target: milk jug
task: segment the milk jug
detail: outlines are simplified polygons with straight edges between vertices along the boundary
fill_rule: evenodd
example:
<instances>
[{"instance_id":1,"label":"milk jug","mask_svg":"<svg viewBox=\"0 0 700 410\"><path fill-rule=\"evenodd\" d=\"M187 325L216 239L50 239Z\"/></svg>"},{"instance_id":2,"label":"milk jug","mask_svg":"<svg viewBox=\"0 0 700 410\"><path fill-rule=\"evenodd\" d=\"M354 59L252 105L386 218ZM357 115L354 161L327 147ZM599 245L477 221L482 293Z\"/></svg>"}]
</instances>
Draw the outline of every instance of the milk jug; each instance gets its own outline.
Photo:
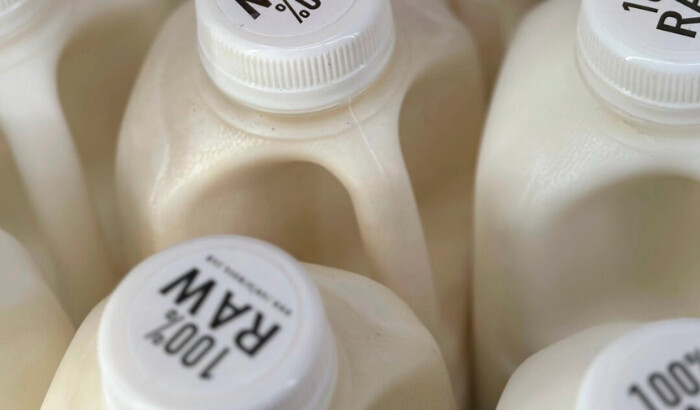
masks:
<instances>
[{"instance_id":1,"label":"milk jug","mask_svg":"<svg viewBox=\"0 0 700 410\"><path fill-rule=\"evenodd\" d=\"M254 239L232 236L215 236L188 241L154 255L136 267L105 302L97 306L82 325L63 360L41 409L239 409L451 409L455 408L447 371L434 339L410 309L388 289L361 276L321 266L301 264L276 247Z\"/></svg>"},{"instance_id":2,"label":"milk jug","mask_svg":"<svg viewBox=\"0 0 700 410\"><path fill-rule=\"evenodd\" d=\"M508 383L497 409L502 410L643 410L679 409L688 410L700 408L700 319L678 319L648 324L630 323L610 324L591 328L557 343L532 356L520 366Z\"/></svg>"},{"instance_id":3,"label":"milk jug","mask_svg":"<svg viewBox=\"0 0 700 410\"><path fill-rule=\"evenodd\" d=\"M451 0L454 9L458 15L465 22L476 41L482 63L485 80L490 88L493 84L499 72L502 59L507 47L521 20L531 8L542 0Z\"/></svg>"},{"instance_id":4,"label":"milk jug","mask_svg":"<svg viewBox=\"0 0 700 410\"><path fill-rule=\"evenodd\" d=\"M115 207L113 170L118 128L130 89L144 55L168 7L163 0L62 0L52 1L30 0L8 0L0 2L0 164L0 179L3 203L0 207L0 218L9 231L28 244L73 320L77 322L110 290L114 282L111 256L100 228L101 221L114 255L119 256L118 214ZM93 200L99 212L93 210Z\"/></svg>"},{"instance_id":5,"label":"milk jug","mask_svg":"<svg viewBox=\"0 0 700 410\"><path fill-rule=\"evenodd\" d=\"M0 375L0 401L3 409L16 410L35 409L39 407L63 355L73 336L73 328L58 302L49 289L29 255L18 242L4 232L0 230L0 366L3 370Z\"/></svg>"},{"instance_id":6,"label":"milk jug","mask_svg":"<svg viewBox=\"0 0 700 410\"><path fill-rule=\"evenodd\" d=\"M443 3L412 0L344 0L331 3L318 1L262 2L223 0L199 0L186 4L172 15L152 48L135 87L120 134L117 165L118 190L132 262L184 239L210 234L233 233L259 237L285 249L301 260L369 275L388 286L409 304L440 341L456 386L465 386L465 335L471 244L471 189L482 113L484 108L478 63L469 35ZM442 317L435 317L439 302Z\"/></svg>"},{"instance_id":7,"label":"milk jug","mask_svg":"<svg viewBox=\"0 0 700 410\"><path fill-rule=\"evenodd\" d=\"M583 329L614 320L644 321L698 315L700 223L696 210L700 203L700 171L697 160L700 150L700 42L696 40L700 10L696 3L682 1L552 0L534 9L517 33L503 69L486 128L478 172L476 200L475 324L478 389L484 408L493 408L510 373L527 357L558 340Z\"/></svg>"}]
</instances>

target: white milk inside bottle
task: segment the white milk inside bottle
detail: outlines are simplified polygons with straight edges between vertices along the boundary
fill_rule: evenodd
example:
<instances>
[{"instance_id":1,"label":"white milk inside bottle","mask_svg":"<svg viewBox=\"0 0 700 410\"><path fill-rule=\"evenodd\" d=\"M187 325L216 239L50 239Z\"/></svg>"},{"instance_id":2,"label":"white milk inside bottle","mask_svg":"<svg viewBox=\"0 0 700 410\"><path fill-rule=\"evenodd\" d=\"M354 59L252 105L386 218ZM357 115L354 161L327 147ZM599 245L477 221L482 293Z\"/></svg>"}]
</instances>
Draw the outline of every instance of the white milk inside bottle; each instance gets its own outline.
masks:
<instances>
[{"instance_id":1,"label":"white milk inside bottle","mask_svg":"<svg viewBox=\"0 0 700 410\"><path fill-rule=\"evenodd\" d=\"M648 324L626 323L603 325L583 331L551 346L534 355L522 364L510 379L496 410L652 410L675 409L692 410L700 407L700 319L677 319Z\"/></svg>"},{"instance_id":2,"label":"white milk inside bottle","mask_svg":"<svg viewBox=\"0 0 700 410\"><path fill-rule=\"evenodd\" d=\"M410 408L455 409L446 367L433 338L408 307L386 288L361 276L314 265L301 265L283 251L264 242L244 237L222 236L191 240L160 252L134 268L105 303L98 305L82 325L62 362L44 402L43 410L70 409L244 409L403 409Z\"/></svg>"},{"instance_id":3,"label":"white milk inside bottle","mask_svg":"<svg viewBox=\"0 0 700 410\"><path fill-rule=\"evenodd\" d=\"M482 63L485 80L490 88L497 78L505 51L521 20L531 8L542 0L451 0L452 6L460 17L464 20L475 39L479 50L479 55Z\"/></svg>"},{"instance_id":4,"label":"white milk inside bottle","mask_svg":"<svg viewBox=\"0 0 700 410\"><path fill-rule=\"evenodd\" d=\"M14 410L37 409L41 404L43 395L48 389L54 374L73 336L74 330L58 301L51 292L29 255L18 242L4 232L0 230L0 369L0 401L3 409Z\"/></svg>"},{"instance_id":5,"label":"white milk inside bottle","mask_svg":"<svg viewBox=\"0 0 700 410\"><path fill-rule=\"evenodd\" d=\"M11 0L0 2L0 174L1 195L0 222L16 237L26 243L74 321L79 322L113 285L112 264L121 258L118 216L115 207L113 170L118 130L129 92L141 62L168 8L162 0L128 0L124 1L86 0L43 1L39 0ZM112 252L111 256L99 226L101 222Z\"/></svg>"},{"instance_id":6,"label":"white milk inside bottle","mask_svg":"<svg viewBox=\"0 0 700 410\"><path fill-rule=\"evenodd\" d=\"M132 95L120 135L117 169L118 189L132 262L187 238L213 234L234 233L258 237L290 251L297 259L369 275L392 289L409 304L440 341L457 388L466 387L465 335L471 254L471 189L484 103L476 50L463 26L450 13L445 3L433 2L428 8L423 1L347 0L332 2L305 0L265 5L229 0L199 0L181 7L166 23L149 56ZM442 317L435 317L438 303Z\"/></svg>"},{"instance_id":7,"label":"white milk inside bottle","mask_svg":"<svg viewBox=\"0 0 700 410\"><path fill-rule=\"evenodd\" d=\"M531 354L575 332L610 321L646 321L698 315L700 219L695 211L700 204L700 170L696 161L700 151L700 42L697 37L700 8L695 2L667 1L552 0L535 8L521 26L505 62L484 135L476 191L476 252L474 281L477 388L483 408L492 408L512 371Z\"/></svg>"}]
</instances>

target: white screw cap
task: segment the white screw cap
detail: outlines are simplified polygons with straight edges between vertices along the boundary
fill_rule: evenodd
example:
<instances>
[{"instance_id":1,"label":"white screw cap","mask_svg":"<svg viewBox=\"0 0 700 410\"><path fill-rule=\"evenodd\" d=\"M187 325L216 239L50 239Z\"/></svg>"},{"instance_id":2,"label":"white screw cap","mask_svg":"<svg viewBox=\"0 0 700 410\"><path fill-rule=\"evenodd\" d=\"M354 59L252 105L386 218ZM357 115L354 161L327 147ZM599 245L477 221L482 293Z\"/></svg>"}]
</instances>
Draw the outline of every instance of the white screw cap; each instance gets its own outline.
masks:
<instances>
[{"instance_id":1,"label":"white screw cap","mask_svg":"<svg viewBox=\"0 0 700 410\"><path fill-rule=\"evenodd\" d=\"M671 408L686 409L693 409L692 404L698 404L696 395L700 387L700 378L697 370L700 363L700 319L677 319L648 324L627 333L606 347L594 360L586 372L579 391L575 410L635 410L652 408L665 409Z\"/></svg>"},{"instance_id":2,"label":"white screw cap","mask_svg":"<svg viewBox=\"0 0 700 410\"><path fill-rule=\"evenodd\" d=\"M578 53L581 72L593 90L616 109L637 118L663 124L676 125L700 124L700 23L700 5L692 0L683 1L673 0L583 0L578 27Z\"/></svg>"},{"instance_id":3,"label":"white screw cap","mask_svg":"<svg viewBox=\"0 0 700 410\"><path fill-rule=\"evenodd\" d=\"M389 0L196 0L197 23L200 55L205 69L218 88L229 97L245 105L264 111L282 113L297 113L318 111L343 103L369 86L379 75L391 57L395 41L393 19Z\"/></svg>"},{"instance_id":4,"label":"white screw cap","mask_svg":"<svg viewBox=\"0 0 700 410\"><path fill-rule=\"evenodd\" d=\"M322 409L327 407L333 395L337 370L337 360L334 339L318 292L302 266L280 249L254 239L231 236L218 236L185 242L157 254L135 268L110 297L101 320L98 337L98 357L105 401L110 410L145 409Z\"/></svg>"}]
</instances>

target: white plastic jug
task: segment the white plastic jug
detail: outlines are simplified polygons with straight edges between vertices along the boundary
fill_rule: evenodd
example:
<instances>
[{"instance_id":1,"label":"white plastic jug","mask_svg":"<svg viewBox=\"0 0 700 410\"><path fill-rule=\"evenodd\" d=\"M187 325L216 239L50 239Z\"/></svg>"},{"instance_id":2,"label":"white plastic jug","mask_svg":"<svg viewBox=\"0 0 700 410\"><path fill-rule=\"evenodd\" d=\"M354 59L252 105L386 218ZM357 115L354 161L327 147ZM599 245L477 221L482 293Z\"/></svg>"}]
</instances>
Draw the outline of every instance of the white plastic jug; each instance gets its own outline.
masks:
<instances>
[{"instance_id":1,"label":"white plastic jug","mask_svg":"<svg viewBox=\"0 0 700 410\"><path fill-rule=\"evenodd\" d=\"M513 369L535 352L582 329L612 321L643 321L698 315L700 225L700 170L697 159L700 154L700 46L692 19L700 18L700 8L674 0L628 2L604 0L551 0L532 11L515 37L493 101L480 154L476 198L475 323L477 370L477 388L484 408L492 408Z\"/></svg>"},{"instance_id":2,"label":"white plastic jug","mask_svg":"<svg viewBox=\"0 0 700 410\"><path fill-rule=\"evenodd\" d=\"M118 216L115 205L113 168L118 130L128 95L142 60L169 6L162 0L54 0L8 0L0 2L0 143L1 223L18 239L26 241L74 322L79 322L114 285L112 255L115 263L121 258ZM111 256L100 229L100 221L113 252Z\"/></svg>"},{"instance_id":3,"label":"white plastic jug","mask_svg":"<svg viewBox=\"0 0 700 410\"><path fill-rule=\"evenodd\" d=\"M224 0L197 0L182 7L170 18L153 47L132 95L120 135L117 170L119 195L132 262L184 239L212 234L231 233L260 237L290 251L297 259L372 276L395 291L435 333L451 367L454 385L466 387L465 338L471 258L471 190L484 104L476 51L464 27L451 15L445 3L435 2L427 10L422 0L344 0L333 3L316 0L295 0L288 5ZM443 317L435 317L438 303Z\"/></svg>"},{"instance_id":4,"label":"white plastic jug","mask_svg":"<svg viewBox=\"0 0 700 410\"><path fill-rule=\"evenodd\" d=\"M499 410L656 410L677 408L687 410L697 409L700 403L700 319L678 319L648 324L626 323L604 325L586 330L557 343L537 353L522 364L510 379L497 408Z\"/></svg>"},{"instance_id":5,"label":"white plastic jug","mask_svg":"<svg viewBox=\"0 0 700 410\"><path fill-rule=\"evenodd\" d=\"M541 0L450 0L454 9L467 25L474 37L478 47L485 78L489 87L493 86L497 78L504 55L508 45L522 19L532 7L541 2Z\"/></svg>"},{"instance_id":6,"label":"white plastic jug","mask_svg":"<svg viewBox=\"0 0 700 410\"><path fill-rule=\"evenodd\" d=\"M57 373L43 404L43 410L70 409L261 409L454 409L454 402L446 367L433 338L408 307L386 288L358 275L314 265L301 265L283 251L264 242L244 237L220 236L192 240L162 251L136 267L107 300L93 311L78 332Z\"/></svg>"},{"instance_id":7,"label":"white plastic jug","mask_svg":"<svg viewBox=\"0 0 700 410\"><path fill-rule=\"evenodd\" d=\"M0 401L3 409L14 410L34 409L38 408L64 353L73 337L74 330L58 301L51 292L28 254L20 244L4 232L0 230L0 366L3 370L0 374Z\"/></svg>"}]
</instances>

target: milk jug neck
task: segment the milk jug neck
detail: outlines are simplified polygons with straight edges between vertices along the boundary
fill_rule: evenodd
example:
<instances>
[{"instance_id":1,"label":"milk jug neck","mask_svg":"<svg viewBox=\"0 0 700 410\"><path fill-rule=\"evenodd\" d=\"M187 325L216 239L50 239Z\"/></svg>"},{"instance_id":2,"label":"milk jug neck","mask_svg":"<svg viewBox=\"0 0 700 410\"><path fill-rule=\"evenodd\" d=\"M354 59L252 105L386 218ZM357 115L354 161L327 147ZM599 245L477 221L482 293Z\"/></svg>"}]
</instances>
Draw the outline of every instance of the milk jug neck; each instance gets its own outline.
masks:
<instances>
[{"instance_id":1,"label":"milk jug neck","mask_svg":"<svg viewBox=\"0 0 700 410\"><path fill-rule=\"evenodd\" d=\"M275 408L326 409L334 393L338 364L334 339L318 292L303 266L281 250L263 242L243 237L221 236L199 239L181 244L153 256L135 268L118 287L108 301L98 330L98 359L102 380L104 401L110 410L145 409L270 409Z\"/></svg>"},{"instance_id":2,"label":"milk jug neck","mask_svg":"<svg viewBox=\"0 0 700 410\"><path fill-rule=\"evenodd\" d=\"M196 0L197 25L199 52L204 68L217 88L228 97L258 110L277 113L306 113L324 110L347 102L376 80L390 60L395 42L395 34L390 0Z\"/></svg>"}]
</instances>

